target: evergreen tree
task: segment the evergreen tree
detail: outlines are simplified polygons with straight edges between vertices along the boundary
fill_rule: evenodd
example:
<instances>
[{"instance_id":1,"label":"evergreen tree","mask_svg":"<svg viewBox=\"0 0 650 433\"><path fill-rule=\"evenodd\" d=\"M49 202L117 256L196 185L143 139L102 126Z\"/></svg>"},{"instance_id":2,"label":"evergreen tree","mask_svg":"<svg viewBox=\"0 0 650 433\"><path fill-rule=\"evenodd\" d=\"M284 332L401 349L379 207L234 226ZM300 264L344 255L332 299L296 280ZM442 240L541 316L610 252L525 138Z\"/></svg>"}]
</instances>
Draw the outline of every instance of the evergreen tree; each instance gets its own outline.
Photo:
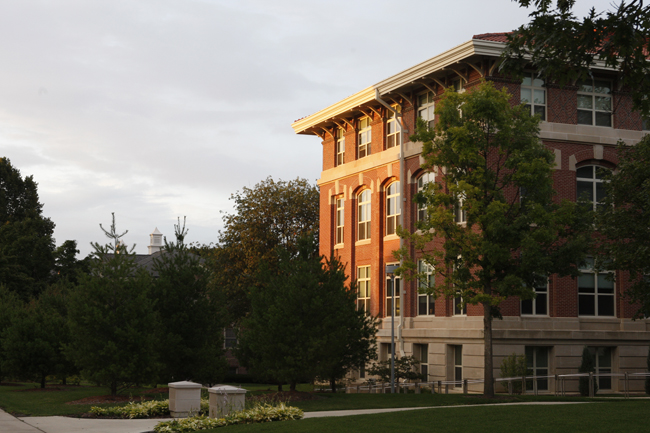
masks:
<instances>
[{"instance_id":1,"label":"evergreen tree","mask_svg":"<svg viewBox=\"0 0 650 433\"><path fill-rule=\"evenodd\" d=\"M6 352L3 344L2 337L7 329L10 328L18 311L22 310L24 306L17 293L8 289L7 287L0 283L0 383L4 377L7 377Z\"/></svg>"},{"instance_id":2,"label":"evergreen tree","mask_svg":"<svg viewBox=\"0 0 650 433\"><path fill-rule=\"evenodd\" d=\"M95 255L89 273L80 277L78 286L72 289L69 298L69 324L71 332L71 342L67 347L67 354L81 370L83 375L90 379L110 386L111 394L115 395L120 387L132 384L154 382L159 370L157 355L157 330L160 325L154 302L150 295L151 277L146 271L135 264L134 255L120 240L127 232L117 234L114 215L109 231L100 226L112 243L103 246L94 242Z\"/></svg>"},{"instance_id":3,"label":"evergreen tree","mask_svg":"<svg viewBox=\"0 0 650 433\"><path fill-rule=\"evenodd\" d=\"M579 373L593 373L595 370L595 360L593 355L586 345L583 350L582 356L582 360L581 365L579 369ZM589 377L579 377L579 391L582 396L589 396ZM594 394L595 396L598 390L598 385L596 380L594 379L593 385L594 387Z\"/></svg>"}]
</instances>

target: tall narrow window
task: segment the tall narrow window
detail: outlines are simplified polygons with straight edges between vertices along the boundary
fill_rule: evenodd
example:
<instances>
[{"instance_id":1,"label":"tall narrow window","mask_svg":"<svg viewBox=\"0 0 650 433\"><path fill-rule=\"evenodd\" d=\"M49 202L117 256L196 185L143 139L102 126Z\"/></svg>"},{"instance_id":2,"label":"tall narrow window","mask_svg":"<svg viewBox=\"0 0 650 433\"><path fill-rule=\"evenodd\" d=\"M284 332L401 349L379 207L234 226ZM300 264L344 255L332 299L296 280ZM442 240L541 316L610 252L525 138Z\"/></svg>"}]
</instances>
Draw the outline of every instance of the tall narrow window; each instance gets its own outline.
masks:
<instances>
[{"instance_id":1,"label":"tall narrow window","mask_svg":"<svg viewBox=\"0 0 650 433\"><path fill-rule=\"evenodd\" d=\"M386 235L395 234L401 212L400 195L400 181L391 183L386 190Z\"/></svg>"},{"instance_id":2,"label":"tall narrow window","mask_svg":"<svg viewBox=\"0 0 650 433\"><path fill-rule=\"evenodd\" d=\"M392 111L388 110L388 119L386 125L386 149L401 145L401 130L395 114ZM401 107L398 105L391 106L399 113L401 113Z\"/></svg>"},{"instance_id":3,"label":"tall narrow window","mask_svg":"<svg viewBox=\"0 0 650 433\"><path fill-rule=\"evenodd\" d=\"M540 376L548 376L549 352L549 348L547 347L525 346L525 354L527 366L527 375ZM537 390L548 390L548 379L537 379ZM527 390L533 390L533 385L532 381L527 381L526 386Z\"/></svg>"},{"instance_id":4,"label":"tall narrow window","mask_svg":"<svg viewBox=\"0 0 650 433\"><path fill-rule=\"evenodd\" d=\"M371 219L371 192L368 188L358 195L358 233L357 240L363 240L370 239Z\"/></svg>"},{"instance_id":5,"label":"tall narrow window","mask_svg":"<svg viewBox=\"0 0 650 433\"><path fill-rule=\"evenodd\" d=\"M467 212L464 208L465 200L465 195L459 195L454 206L454 211L453 209L455 221L458 223L467 223Z\"/></svg>"},{"instance_id":6,"label":"tall narrow window","mask_svg":"<svg viewBox=\"0 0 650 433\"><path fill-rule=\"evenodd\" d=\"M344 242L344 198L336 198L336 244L343 244Z\"/></svg>"},{"instance_id":7,"label":"tall narrow window","mask_svg":"<svg viewBox=\"0 0 650 433\"><path fill-rule=\"evenodd\" d=\"M543 79L535 77L535 73L527 72L523 80L521 87L521 103L525 105L530 111L532 116L539 115L542 120L546 120L546 96L545 83Z\"/></svg>"},{"instance_id":8,"label":"tall narrow window","mask_svg":"<svg viewBox=\"0 0 650 433\"><path fill-rule=\"evenodd\" d=\"M609 171L609 169L603 167L590 165L576 169L577 191L577 201L591 207L596 210L604 205L603 200L605 199L606 193L604 182L607 182L604 178Z\"/></svg>"},{"instance_id":9,"label":"tall narrow window","mask_svg":"<svg viewBox=\"0 0 650 433\"><path fill-rule=\"evenodd\" d=\"M345 143L345 137L344 135L345 131L341 128L337 129L336 148L336 166L340 166L344 163Z\"/></svg>"},{"instance_id":10,"label":"tall narrow window","mask_svg":"<svg viewBox=\"0 0 650 433\"><path fill-rule=\"evenodd\" d=\"M370 273L370 266L363 266L357 268L357 286L358 288L357 305L358 310L368 313L370 312L370 298L371 294Z\"/></svg>"},{"instance_id":11,"label":"tall narrow window","mask_svg":"<svg viewBox=\"0 0 650 433\"><path fill-rule=\"evenodd\" d=\"M423 276L418 282L419 291L418 298L418 315L435 315L435 296L424 293L420 293L427 289L435 287L435 275L433 266L420 259L418 262L418 273Z\"/></svg>"},{"instance_id":12,"label":"tall narrow window","mask_svg":"<svg viewBox=\"0 0 650 433\"><path fill-rule=\"evenodd\" d=\"M580 268L581 275L578 278L578 314L581 316L606 316L613 317L615 314L615 288L614 283L609 277L609 273L597 272L594 268L594 263L593 258L588 258L586 266Z\"/></svg>"},{"instance_id":13,"label":"tall narrow window","mask_svg":"<svg viewBox=\"0 0 650 433\"><path fill-rule=\"evenodd\" d=\"M365 117L359 120L358 145L358 157L359 159L367 156L371 154L371 120L369 117Z\"/></svg>"},{"instance_id":14,"label":"tall narrow window","mask_svg":"<svg viewBox=\"0 0 650 433\"><path fill-rule=\"evenodd\" d=\"M435 181L435 174L432 172L427 172L418 178L417 183L417 192L419 193L423 192L427 185ZM425 221L427 218L427 204L417 204L417 221Z\"/></svg>"},{"instance_id":15,"label":"tall narrow window","mask_svg":"<svg viewBox=\"0 0 650 433\"><path fill-rule=\"evenodd\" d=\"M642 122L642 129L645 130L650 130L650 117L643 117Z\"/></svg>"},{"instance_id":16,"label":"tall narrow window","mask_svg":"<svg viewBox=\"0 0 650 433\"><path fill-rule=\"evenodd\" d=\"M605 374L612 374L612 359L613 347L590 347L589 349L594 357L595 361L595 371L596 375ZM612 381L611 377L603 377L597 376L596 379L598 384L598 388L604 390L610 390L612 387Z\"/></svg>"},{"instance_id":17,"label":"tall narrow window","mask_svg":"<svg viewBox=\"0 0 650 433\"><path fill-rule=\"evenodd\" d=\"M395 315L400 317L400 304L401 280L399 276L394 276L394 288L393 285L393 281L390 276L387 275L386 282L386 308L385 317L391 317L393 309L393 289L395 293Z\"/></svg>"},{"instance_id":18,"label":"tall narrow window","mask_svg":"<svg viewBox=\"0 0 650 433\"><path fill-rule=\"evenodd\" d=\"M467 314L467 303L463 304L463 300L461 296L457 296L453 298L454 302L454 315L458 316L462 316Z\"/></svg>"},{"instance_id":19,"label":"tall narrow window","mask_svg":"<svg viewBox=\"0 0 650 433\"><path fill-rule=\"evenodd\" d=\"M536 295L535 299L523 300L521 302L521 315L547 315L548 307L548 282L547 280L542 284L536 285L533 289Z\"/></svg>"},{"instance_id":20,"label":"tall narrow window","mask_svg":"<svg viewBox=\"0 0 650 433\"><path fill-rule=\"evenodd\" d=\"M419 362L420 366L419 369L419 373L424 376L424 380L428 382L428 344L414 344L414 355Z\"/></svg>"},{"instance_id":21,"label":"tall narrow window","mask_svg":"<svg viewBox=\"0 0 650 433\"><path fill-rule=\"evenodd\" d=\"M578 87L577 104L578 124L612 127L612 121L611 82L604 80L587 80L578 82Z\"/></svg>"},{"instance_id":22,"label":"tall narrow window","mask_svg":"<svg viewBox=\"0 0 650 433\"><path fill-rule=\"evenodd\" d=\"M435 115L434 112L434 107L433 92L429 92L419 95L418 100L418 116L423 119L427 123L429 128L432 129L434 126Z\"/></svg>"},{"instance_id":23,"label":"tall narrow window","mask_svg":"<svg viewBox=\"0 0 650 433\"><path fill-rule=\"evenodd\" d=\"M462 382L463 378L462 345L457 345L455 346L451 346L452 350L453 361L454 369L454 382ZM456 383L453 387L462 387L462 384Z\"/></svg>"}]
</instances>

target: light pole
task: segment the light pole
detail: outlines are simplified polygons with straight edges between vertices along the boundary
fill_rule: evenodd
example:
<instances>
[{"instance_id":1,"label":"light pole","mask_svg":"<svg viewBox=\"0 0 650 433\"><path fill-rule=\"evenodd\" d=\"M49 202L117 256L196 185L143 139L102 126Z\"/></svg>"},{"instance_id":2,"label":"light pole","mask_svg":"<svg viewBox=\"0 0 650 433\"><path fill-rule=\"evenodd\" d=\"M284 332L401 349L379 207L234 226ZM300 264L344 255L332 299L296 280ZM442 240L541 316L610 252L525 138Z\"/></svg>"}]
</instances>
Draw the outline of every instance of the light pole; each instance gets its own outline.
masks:
<instances>
[{"instance_id":1,"label":"light pole","mask_svg":"<svg viewBox=\"0 0 650 433\"><path fill-rule=\"evenodd\" d=\"M389 274L391 279L392 294L392 298L391 327L391 393L395 393L395 344L394 327L396 307L395 304L395 270L400 266L394 264L392 265L386 265L386 274Z\"/></svg>"}]
</instances>

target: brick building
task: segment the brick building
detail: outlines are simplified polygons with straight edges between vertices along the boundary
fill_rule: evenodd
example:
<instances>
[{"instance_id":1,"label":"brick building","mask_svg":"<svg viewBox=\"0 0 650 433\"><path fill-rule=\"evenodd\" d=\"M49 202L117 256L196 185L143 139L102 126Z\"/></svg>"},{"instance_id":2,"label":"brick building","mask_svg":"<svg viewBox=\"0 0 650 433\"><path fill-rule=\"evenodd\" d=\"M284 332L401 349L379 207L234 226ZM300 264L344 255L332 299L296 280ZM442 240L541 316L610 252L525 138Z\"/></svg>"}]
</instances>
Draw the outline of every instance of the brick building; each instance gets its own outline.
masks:
<instances>
[{"instance_id":1,"label":"brick building","mask_svg":"<svg viewBox=\"0 0 650 433\"><path fill-rule=\"evenodd\" d=\"M323 168L320 180L320 250L325 256L335 252L347 265L347 272L359 283L358 306L383 319L378 336L380 360L390 357L391 284L385 273L385 265L397 263L393 255L402 242L395 232L397 224L413 231L420 212L411 199L426 182L442 181L442 174L422 170L421 143L408 142L418 116L434 122L433 109L445 88L469 89L484 80L492 80L497 87L506 86L516 102L522 101L542 117L540 138L555 155L554 183L559 198L573 200L584 190L598 198L602 187L595 168L616 168L617 159L614 147L619 138L634 146L650 127L632 108L631 96L619 88L616 71L596 65L593 69L594 80L561 88L539 79L532 72L521 82L513 82L496 74L505 39L505 34L484 34L367 88L293 124L296 133L316 135L322 139ZM593 348L599 373L644 371L650 336L650 320L631 320L635 310L622 296L626 282L615 284L586 268L579 279L550 277L547 286L537 288L537 298L529 302L510 297L502 305L503 320L493 321L495 377L503 358L511 353L526 354L529 365L537 375L575 373L579 366L584 345ZM415 282L396 283L396 353L416 356L430 381L483 378L483 327L481 306L468 305L463 312L452 300L419 294ZM623 390L617 379L600 378L600 389ZM540 382L540 389L554 390L554 382ZM643 381L633 381L632 386L641 390ZM576 390L578 382L566 384Z\"/></svg>"}]
</instances>

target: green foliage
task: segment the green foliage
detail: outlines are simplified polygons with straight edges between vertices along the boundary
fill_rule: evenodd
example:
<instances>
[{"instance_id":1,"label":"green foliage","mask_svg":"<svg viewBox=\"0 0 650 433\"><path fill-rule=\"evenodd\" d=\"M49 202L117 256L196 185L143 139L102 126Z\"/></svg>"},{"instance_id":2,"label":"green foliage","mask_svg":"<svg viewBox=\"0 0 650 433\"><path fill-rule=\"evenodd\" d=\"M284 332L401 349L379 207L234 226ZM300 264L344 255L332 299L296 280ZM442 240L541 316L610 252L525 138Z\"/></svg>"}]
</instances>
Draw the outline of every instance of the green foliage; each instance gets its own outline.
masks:
<instances>
[{"instance_id":1,"label":"green foliage","mask_svg":"<svg viewBox=\"0 0 650 433\"><path fill-rule=\"evenodd\" d=\"M183 380L192 380L200 383L214 384L223 379L227 366L223 349L223 329L226 324L224 320L222 294L209 286L210 273L197 256L191 253L183 241L186 234L185 225L181 228L180 221L176 228L176 242L169 243L165 240L164 252L154 258L153 270L158 276L153 283L151 295L155 303L155 308L162 320L158 328L160 343L157 348L162 369L159 382L164 383Z\"/></svg>"},{"instance_id":2,"label":"green foliage","mask_svg":"<svg viewBox=\"0 0 650 433\"><path fill-rule=\"evenodd\" d=\"M58 286L52 286L42 293L38 300L34 299L20 307L15 313L12 323L1 333L3 370L17 378L34 379L40 382L41 388L45 387L46 377L53 374L64 377L75 372L74 368L66 358L63 352L63 346L69 342L70 335L67 323L65 307L65 288Z\"/></svg>"},{"instance_id":3,"label":"green foliage","mask_svg":"<svg viewBox=\"0 0 650 433\"><path fill-rule=\"evenodd\" d=\"M608 181L604 185L607 192L602 208L597 215L597 227L602 236L598 248L598 268L629 271L630 275L631 285L625 292L631 303L639 307L636 313L637 319L650 315L650 279L646 276L650 275L650 215L650 135L646 135L639 143L632 147L620 143L618 147L619 164L616 171L608 174Z\"/></svg>"},{"instance_id":4,"label":"green foliage","mask_svg":"<svg viewBox=\"0 0 650 433\"><path fill-rule=\"evenodd\" d=\"M4 333L10 328L15 319L18 312L23 310L24 304L16 292L10 290L2 284L0 284L0 383L5 376L6 378L7 360L6 349L4 348L3 337Z\"/></svg>"},{"instance_id":5,"label":"green foliage","mask_svg":"<svg viewBox=\"0 0 650 433\"><path fill-rule=\"evenodd\" d=\"M518 355L513 353L503 359L500 368L501 372L500 374L502 378L520 378L526 375L528 370L525 355ZM512 381L512 389L514 394L521 394L522 390L522 380ZM508 387L507 383L503 382L504 386Z\"/></svg>"},{"instance_id":6,"label":"green foliage","mask_svg":"<svg viewBox=\"0 0 650 433\"><path fill-rule=\"evenodd\" d=\"M426 376L421 374L416 371L420 364L419 360L413 356L405 356L400 358L395 358L395 380L424 381L428 380ZM388 360L374 363L371 367L367 369L367 373L373 376L379 376L382 382L390 382L391 374L391 359Z\"/></svg>"},{"instance_id":7,"label":"green foliage","mask_svg":"<svg viewBox=\"0 0 650 433\"><path fill-rule=\"evenodd\" d=\"M552 0L516 0L523 8L533 4L538 9L530 14L531 22L521 27L508 36L508 45L503 54L504 62L501 69L522 77L525 66L532 62L536 66L538 74L558 82L562 85L575 83L577 79L591 79L591 66L598 61L602 61L607 66L619 70L618 78L623 86L631 91L635 108L645 115L650 115L650 82L647 78L647 72L650 68L650 60L647 55L648 39L650 32L650 6L643 4L643 0L622 1L610 11L597 13L593 7L586 17L579 19L571 12L576 0L557 0L556 6Z\"/></svg>"},{"instance_id":8,"label":"green foliage","mask_svg":"<svg viewBox=\"0 0 650 433\"><path fill-rule=\"evenodd\" d=\"M74 240L66 240L61 246L57 247L54 253L55 264L53 281L69 281L74 284L78 284L78 273L88 273L91 259L90 256L78 261L76 257L79 252L77 248L77 242Z\"/></svg>"},{"instance_id":9,"label":"green foliage","mask_svg":"<svg viewBox=\"0 0 650 433\"><path fill-rule=\"evenodd\" d=\"M245 316L250 309L249 299L247 295L249 287L255 283L255 276L262 262L274 267L278 259L274 249L279 246L293 254L297 252L299 238L309 234L318 239L319 203L319 193L317 187L311 185L307 180L298 178L291 181L274 180L270 177L251 188L244 188L230 197L234 204L235 213L223 216L224 230L220 231L218 246L213 249L204 247L198 249L210 257L209 261L215 276L214 284L226 293L226 309L234 322Z\"/></svg>"},{"instance_id":10,"label":"green foliage","mask_svg":"<svg viewBox=\"0 0 650 433\"><path fill-rule=\"evenodd\" d=\"M258 406L254 408L229 414L223 418L209 418L205 416L200 416L158 423L154 429L155 433L188 433L232 425L260 423L266 422L296 420L303 418L303 410L281 403L277 405L266 404Z\"/></svg>"},{"instance_id":11,"label":"green foliage","mask_svg":"<svg viewBox=\"0 0 650 433\"><path fill-rule=\"evenodd\" d=\"M317 243L313 237L300 239L296 255L284 248L277 248L276 268L264 264L257 275L257 284L250 288L250 314L241 321L238 345L235 351L236 357L258 377L282 383L289 383L293 390L298 381L311 381L317 376L335 380L351 368L358 367L374 356L374 337L376 330L376 321L355 309L354 297L356 292L345 286L346 277L342 265L335 258L323 262L317 252Z\"/></svg>"},{"instance_id":12,"label":"green foliage","mask_svg":"<svg viewBox=\"0 0 650 433\"><path fill-rule=\"evenodd\" d=\"M579 373L593 373L595 370L595 360L594 356L591 352L587 346L583 347L582 359L581 364L579 368ZM579 377L579 391L581 396L589 396L589 377ZM593 384L594 388L594 395L597 395L598 387L597 382L594 378Z\"/></svg>"},{"instance_id":13,"label":"green foliage","mask_svg":"<svg viewBox=\"0 0 650 433\"><path fill-rule=\"evenodd\" d=\"M484 314L489 320L484 321L485 351L485 394L493 395L492 368L491 319L500 316L499 304L508 297L515 296L530 300L534 295L533 287L545 281L549 274L578 275L576 263L581 261L590 240L591 223L587 215L581 215L574 202L554 203L553 177L554 155L539 140L539 120L521 105L513 106L506 90L497 91L492 83L486 82L461 94L448 90L437 106L438 121L434 130L429 130L424 122L419 122L416 134L410 140L423 142L424 169L438 172L436 182L417 196L417 201L427 207L428 219L418 223L416 233L399 232L408 242L399 254L404 260L401 271L408 277L418 277L416 257L421 258L433 266L444 279L444 283L427 289L431 293L447 297L461 297L464 304L482 305ZM466 213L466 224L456 223L455 208ZM437 237L443 248L432 251L428 248ZM521 191L527 192L522 200ZM416 258L410 255L415 250Z\"/></svg>"},{"instance_id":14,"label":"green foliage","mask_svg":"<svg viewBox=\"0 0 650 433\"><path fill-rule=\"evenodd\" d=\"M136 402L130 402L125 406L99 407L92 407L90 413L100 416L130 419L150 418L170 415L169 406L169 399L163 400L156 400ZM204 415L209 413L209 399L201 399L199 415Z\"/></svg>"},{"instance_id":15,"label":"green foliage","mask_svg":"<svg viewBox=\"0 0 650 433\"><path fill-rule=\"evenodd\" d=\"M112 395L116 394L119 386L129 384L153 382L158 371L156 331L159 327L159 319L155 309L155 304L150 295L151 277L146 271L135 264L134 256L120 240L121 235L116 232L114 215L110 231L103 231L114 242L105 246L94 243L95 255L89 274L80 277L78 286L71 288L68 315L72 341L67 347L67 354L82 371L85 377L97 382L110 384Z\"/></svg>"},{"instance_id":16,"label":"green foliage","mask_svg":"<svg viewBox=\"0 0 650 433\"><path fill-rule=\"evenodd\" d=\"M54 265L53 253L54 243L52 236L55 225L51 220L42 215L42 205L39 201L37 185L32 176L22 177L18 169L14 168L8 158L0 158L0 283L19 294L24 301L36 296L45 289Z\"/></svg>"}]
</instances>

